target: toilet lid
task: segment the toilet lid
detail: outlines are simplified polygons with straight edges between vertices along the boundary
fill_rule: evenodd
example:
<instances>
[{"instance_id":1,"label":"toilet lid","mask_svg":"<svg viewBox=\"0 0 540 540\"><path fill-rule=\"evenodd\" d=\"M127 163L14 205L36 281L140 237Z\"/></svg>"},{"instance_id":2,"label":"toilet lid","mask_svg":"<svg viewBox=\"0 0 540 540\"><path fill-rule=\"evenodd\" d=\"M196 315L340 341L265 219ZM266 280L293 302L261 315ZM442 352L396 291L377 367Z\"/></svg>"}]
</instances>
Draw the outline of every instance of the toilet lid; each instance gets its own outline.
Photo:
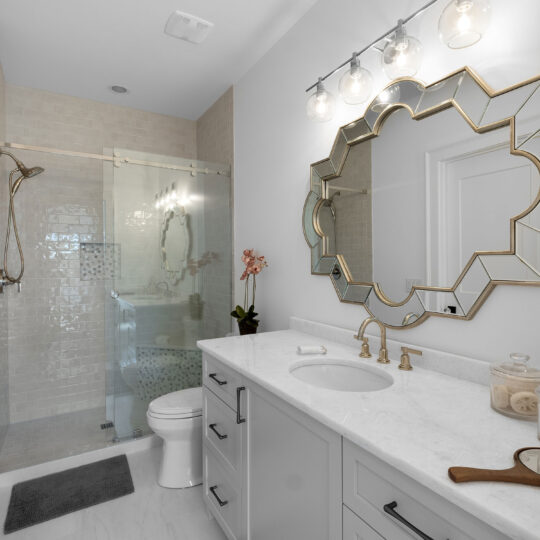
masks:
<instances>
[{"instance_id":1,"label":"toilet lid","mask_svg":"<svg viewBox=\"0 0 540 540\"><path fill-rule=\"evenodd\" d=\"M148 410L152 414L176 416L197 416L202 414L202 387L197 387L173 392L160 397L150 402Z\"/></svg>"}]
</instances>

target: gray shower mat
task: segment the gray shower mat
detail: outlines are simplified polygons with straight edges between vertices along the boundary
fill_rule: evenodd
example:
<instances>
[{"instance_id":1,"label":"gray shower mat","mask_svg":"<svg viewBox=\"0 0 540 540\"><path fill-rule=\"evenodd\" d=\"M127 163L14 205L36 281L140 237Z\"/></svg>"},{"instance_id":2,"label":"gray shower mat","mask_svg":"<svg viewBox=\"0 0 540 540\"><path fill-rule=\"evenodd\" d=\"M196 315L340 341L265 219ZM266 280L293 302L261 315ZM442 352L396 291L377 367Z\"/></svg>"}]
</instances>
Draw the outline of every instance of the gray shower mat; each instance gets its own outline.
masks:
<instances>
[{"instance_id":1,"label":"gray shower mat","mask_svg":"<svg viewBox=\"0 0 540 540\"><path fill-rule=\"evenodd\" d=\"M120 455L108 459L19 483L13 486L7 515L4 526L4 533L6 534L65 515L69 513L117 498L134 492L134 488L130 470L126 455Z\"/></svg>"}]
</instances>

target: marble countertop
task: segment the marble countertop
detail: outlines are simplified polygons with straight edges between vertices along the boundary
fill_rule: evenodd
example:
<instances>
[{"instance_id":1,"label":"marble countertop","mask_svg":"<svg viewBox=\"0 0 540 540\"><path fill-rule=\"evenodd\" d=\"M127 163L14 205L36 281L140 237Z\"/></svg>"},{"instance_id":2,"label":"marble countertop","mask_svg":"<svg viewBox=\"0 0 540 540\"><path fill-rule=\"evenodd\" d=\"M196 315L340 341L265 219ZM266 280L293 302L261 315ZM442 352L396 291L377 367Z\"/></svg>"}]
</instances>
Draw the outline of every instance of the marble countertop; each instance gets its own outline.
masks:
<instances>
[{"instance_id":1,"label":"marble countertop","mask_svg":"<svg viewBox=\"0 0 540 540\"><path fill-rule=\"evenodd\" d=\"M512 467L514 450L522 447L539 446L536 423L511 419L494 412L490 407L488 386L483 385L418 367L409 372L398 371L396 357L387 365L376 364L376 358L362 359L358 357L359 346L349 346L293 330L287 330L250 336L222 338L197 342L201 349L376 456L481 520L514 539L531 540L540 538L540 488L514 484L490 483L454 484L446 473L451 465L498 469ZM289 371L291 365L311 358L322 359L321 355L301 356L296 353L296 345L322 345L328 347L327 359L341 359L368 364L392 375L395 384L381 391L363 393L328 390L309 385L292 376ZM372 352L377 349L378 340L372 346Z\"/></svg>"}]
</instances>

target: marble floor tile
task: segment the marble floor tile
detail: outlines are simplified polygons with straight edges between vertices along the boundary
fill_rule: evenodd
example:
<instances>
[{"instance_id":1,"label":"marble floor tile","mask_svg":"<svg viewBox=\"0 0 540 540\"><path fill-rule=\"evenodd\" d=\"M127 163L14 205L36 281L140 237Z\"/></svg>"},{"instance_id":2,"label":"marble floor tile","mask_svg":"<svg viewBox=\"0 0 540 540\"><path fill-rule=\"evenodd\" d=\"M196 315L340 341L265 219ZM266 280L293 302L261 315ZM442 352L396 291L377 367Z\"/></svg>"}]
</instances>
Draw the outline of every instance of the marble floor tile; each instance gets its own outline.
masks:
<instances>
[{"instance_id":1,"label":"marble floor tile","mask_svg":"<svg viewBox=\"0 0 540 540\"><path fill-rule=\"evenodd\" d=\"M161 452L160 446L128 455L135 488L135 493L59 518L4 536L12 540L227 540L215 521L208 516L202 498L202 487L174 490L160 487L156 482ZM3 523L9 501L10 487L0 488L0 514Z\"/></svg>"},{"instance_id":2,"label":"marble floor tile","mask_svg":"<svg viewBox=\"0 0 540 540\"><path fill-rule=\"evenodd\" d=\"M96 408L34 420L12 424L8 428L5 440L0 450L0 473L33 465L105 447L112 437L111 430L101 430L100 426L105 420L105 408Z\"/></svg>"}]
</instances>

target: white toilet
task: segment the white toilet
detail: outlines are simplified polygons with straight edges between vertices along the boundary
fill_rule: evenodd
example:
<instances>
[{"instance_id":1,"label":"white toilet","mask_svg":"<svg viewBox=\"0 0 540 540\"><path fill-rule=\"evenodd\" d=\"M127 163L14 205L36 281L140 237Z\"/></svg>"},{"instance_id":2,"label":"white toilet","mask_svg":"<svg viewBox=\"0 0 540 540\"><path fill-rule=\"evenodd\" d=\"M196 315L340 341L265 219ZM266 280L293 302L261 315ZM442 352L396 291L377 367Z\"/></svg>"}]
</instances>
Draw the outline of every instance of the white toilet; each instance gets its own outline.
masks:
<instances>
[{"instance_id":1,"label":"white toilet","mask_svg":"<svg viewBox=\"0 0 540 540\"><path fill-rule=\"evenodd\" d=\"M202 483L202 389L198 387L173 392L157 398L150 403L147 412L147 419L149 427L163 440L163 453L158 480L161 486L169 488L181 488L193 486Z\"/></svg>"}]
</instances>

